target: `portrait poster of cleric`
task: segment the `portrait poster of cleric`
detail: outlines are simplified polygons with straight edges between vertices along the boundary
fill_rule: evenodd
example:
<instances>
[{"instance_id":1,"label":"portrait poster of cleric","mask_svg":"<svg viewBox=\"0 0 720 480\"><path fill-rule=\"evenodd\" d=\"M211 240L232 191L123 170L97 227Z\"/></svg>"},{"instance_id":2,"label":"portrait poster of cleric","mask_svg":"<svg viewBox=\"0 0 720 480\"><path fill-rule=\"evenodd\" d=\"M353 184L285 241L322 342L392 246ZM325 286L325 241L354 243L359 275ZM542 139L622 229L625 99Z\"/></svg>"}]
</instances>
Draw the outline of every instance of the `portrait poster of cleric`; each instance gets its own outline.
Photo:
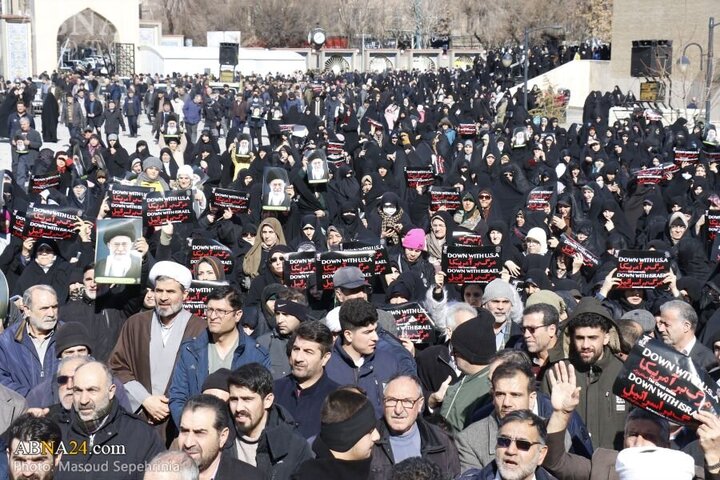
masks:
<instances>
[{"instance_id":1,"label":"portrait poster of cleric","mask_svg":"<svg viewBox=\"0 0 720 480\"><path fill-rule=\"evenodd\" d=\"M136 247L137 241L141 237L142 218L117 218L115 219L98 219L97 224L96 255L95 262L95 283L112 284L140 284L142 261L142 256Z\"/></svg>"},{"instance_id":2,"label":"portrait poster of cleric","mask_svg":"<svg viewBox=\"0 0 720 480\"><path fill-rule=\"evenodd\" d=\"M329 170L327 160L322 151L316 150L308 157L306 169L308 183L312 184L317 183L327 183L329 180Z\"/></svg>"},{"instance_id":3,"label":"portrait poster of cleric","mask_svg":"<svg viewBox=\"0 0 720 480\"><path fill-rule=\"evenodd\" d=\"M264 171L263 180L263 185L262 200L263 210L282 211L286 211L290 209L291 197L286 194L286 189L289 184L288 173L283 168L275 167L266 167Z\"/></svg>"}]
</instances>

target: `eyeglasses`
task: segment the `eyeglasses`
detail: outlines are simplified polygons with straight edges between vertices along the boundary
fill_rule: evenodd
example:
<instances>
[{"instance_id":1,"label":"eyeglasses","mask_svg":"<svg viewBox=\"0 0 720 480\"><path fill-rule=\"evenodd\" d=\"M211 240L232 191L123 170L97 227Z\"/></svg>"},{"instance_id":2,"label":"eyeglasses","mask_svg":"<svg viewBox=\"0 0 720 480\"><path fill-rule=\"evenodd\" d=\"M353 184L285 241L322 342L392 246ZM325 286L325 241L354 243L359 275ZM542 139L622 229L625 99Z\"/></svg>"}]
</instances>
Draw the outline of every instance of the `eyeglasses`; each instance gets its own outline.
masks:
<instances>
[{"instance_id":1,"label":"eyeglasses","mask_svg":"<svg viewBox=\"0 0 720 480\"><path fill-rule=\"evenodd\" d=\"M528 451L532 446L541 444L541 442L532 442L528 440L513 438L506 436L499 435L497 438L496 447L499 448L509 448L512 443L515 442L517 449L521 451Z\"/></svg>"},{"instance_id":2,"label":"eyeglasses","mask_svg":"<svg viewBox=\"0 0 720 480\"><path fill-rule=\"evenodd\" d=\"M387 398L383 401L386 408L395 408L399 402L404 409L412 409L415 405L422 397L419 397L413 400L411 399L403 399Z\"/></svg>"},{"instance_id":3,"label":"eyeglasses","mask_svg":"<svg viewBox=\"0 0 720 480\"><path fill-rule=\"evenodd\" d=\"M73 380L74 376L64 375L57 377L57 384L60 385L65 385L70 382L69 381Z\"/></svg>"},{"instance_id":4,"label":"eyeglasses","mask_svg":"<svg viewBox=\"0 0 720 480\"><path fill-rule=\"evenodd\" d=\"M489 195L481 195L480 194L479 199L490 199L493 198Z\"/></svg>"},{"instance_id":5,"label":"eyeglasses","mask_svg":"<svg viewBox=\"0 0 720 480\"><path fill-rule=\"evenodd\" d=\"M276 257L271 257L270 261L273 263L277 262L281 262L284 261L284 257L282 256L278 256Z\"/></svg>"},{"instance_id":6,"label":"eyeglasses","mask_svg":"<svg viewBox=\"0 0 720 480\"><path fill-rule=\"evenodd\" d=\"M528 332L532 335L534 335L537 329L548 327L550 325L540 325L538 326L523 326L521 327L523 332L527 331Z\"/></svg>"},{"instance_id":7,"label":"eyeglasses","mask_svg":"<svg viewBox=\"0 0 720 480\"><path fill-rule=\"evenodd\" d=\"M211 308L207 308L206 311L206 316L208 317L216 315L216 314L221 317L224 317L231 313L235 312L237 310L230 310Z\"/></svg>"}]
</instances>

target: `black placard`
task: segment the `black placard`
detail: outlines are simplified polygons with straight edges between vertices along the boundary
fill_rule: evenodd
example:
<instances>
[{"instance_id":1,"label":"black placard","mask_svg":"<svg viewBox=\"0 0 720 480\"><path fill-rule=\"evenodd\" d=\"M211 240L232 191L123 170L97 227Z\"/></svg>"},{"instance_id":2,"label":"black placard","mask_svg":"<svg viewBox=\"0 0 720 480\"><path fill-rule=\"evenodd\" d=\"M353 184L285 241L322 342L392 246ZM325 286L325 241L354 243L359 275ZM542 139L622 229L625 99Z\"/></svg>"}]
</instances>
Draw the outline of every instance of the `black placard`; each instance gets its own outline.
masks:
<instances>
[{"instance_id":1,"label":"black placard","mask_svg":"<svg viewBox=\"0 0 720 480\"><path fill-rule=\"evenodd\" d=\"M664 169L661 167L649 167L641 170L637 172L636 176L638 184L656 184L661 182L663 178L664 173Z\"/></svg>"},{"instance_id":2,"label":"black placard","mask_svg":"<svg viewBox=\"0 0 720 480\"><path fill-rule=\"evenodd\" d=\"M375 251L375 257L374 261L375 265L375 274L383 274L388 273L389 258L386 247L380 244L372 245L357 241L355 242L346 242L342 243L342 251L366 251L371 250Z\"/></svg>"},{"instance_id":3,"label":"black placard","mask_svg":"<svg viewBox=\"0 0 720 480\"><path fill-rule=\"evenodd\" d=\"M29 183L31 193L39 193L47 189L54 188L60 185L61 179L61 174L57 173L49 173L42 175L31 175Z\"/></svg>"},{"instance_id":4,"label":"black placard","mask_svg":"<svg viewBox=\"0 0 720 480\"><path fill-rule=\"evenodd\" d=\"M405 167L404 172L407 186L414 189L418 186L426 186L434 184L434 176L432 167Z\"/></svg>"},{"instance_id":5,"label":"black placard","mask_svg":"<svg viewBox=\"0 0 720 480\"><path fill-rule=\"evenodd\" d=\"M78 217L83 213L78 210L67 208L53 207L45 205L41 206L31 204L26 213L26 220L23 235L27 238L35 238L72 239L76 234L75 230Z\"/></svg>"},{"instance_id":6,"label":"black placard","mask_svg":"<svg viewBox=\"0 0 720 480\"><path fill-rule=\"evenodd\" d=\"M600 264L599 258L592 252L582 245L575 239L571 236L563 233L560 237L560 240L562 253L571 257L578 253L582 254L584 265L592 267Z\"/></svg>"},{"instance_id":7,"label":"black placard","mask_svg":"<svg viewBox=\"0 0 720 480\"><path fill-rule=\"evenodd\" d=\"M536 187L529 192L527 200L527 209L534 211L542 211L549 204L554 193L554 189L547 187Z\"/></svg>"},{"instance_id":8,"label":"black placard","mask_svg":"<svg viewBox=\"0 0 720 480\"><path fill-rule=\"evenodd\" d=\"M199 238L191 239L190 250L190 266L191 270L203 257L213 256L219 259L223 266L225 273L230 273L233 269L233 261L232 250L218 241L211 239Z\"/></svg>"},{"instance_id":9,"label":"black placard","mask_svg":"<svg viewBox=\"0 0 720 480\"><path fill-rule=\"evenodd\" d=\"M226 282L217 282L193 280L187 292L187 296L183 302L183 307L192 314L205 319L205 313L207 309L207 299L211 292L217 287L226 285Z\"/></svg>"},{"instance_id":10,"label":"black placard","mask_svg":"<svg viewBox=\"0 0 720 480\"><path fill-rule=\"evenodd\" d=\"M703 369L697 366L692 360L661 341L644 335L633 347L613 385L613 393L634 405L666 418L672 422L687 425L695 425L692 414L701 410L709 411L716 415L720 414L720 403L717 392L718 386Z\"/></svg>"},{"instance_id":11,"label":"black placard","mask_svg":"<svg viewBox=\"0 0 720 480\"><path fill-rule=\"evenodd\" d=\"M502 268L501 261L502 248L498 246L445 246L443 250L442 263L442 270L446 275L446 284L463 284L467 283L486 284L499 277Z\"/></svg>"},{"instance_id":12,"label":"black placard","mask_svg":"<svg viewBox=\"0 0 720 480\"><path fill-rule=\"evenodd\" d=\"M138 186L128 186L120 184L112 184L108 195L108 199L110 210L107 215L112 218L118 218L143 217L143 205L145 198L149 193L155 191L151 188Z\"/></svg>"},{"instance_id":13,"label":"black placard","mask_svg":"<svg viewBox=\"0 0 720 480\"><path fill-rule=\"evenodd\" d=\"M308 288L312 277L316 275L317 268L316 259L316 252L293 252L286 255L286 259L284 263L283 274L284 282L287 287L303 290Z\"/></svg>"},{"instance_id":14,"label":"black placard","mask_svg":"<svg viewBox=\"0 0 720 480\"><path fill-rule=\"evenodd\" d=\"M211 204L215 207L225 209L230 209L233 213L244 214L248 213L250 197L249 192L245 192L228 189L218 188L213 188L212 193Z\"/></svg>"},{"instance_id":15,"label":"black placard","mask_svg":"<svg viewBox=\"0 0 720 480\"><path fill-rule=\"evenodd\" d=\"M427 311L419 304L415 302L410 302L405 304L382 307L384 310L390 313L393 317L398 330L398 336L402 338L406 338L417 344L434 344L436 336L435 328L431 318Z\"/></svg>"},{"instance_id":16,"label":"black placard","mask_svg":"<svg viewBox=\"0 0 720 480\"><path fill-rule=\"evenodd\" d=\"M622 281L614 288L621 289L629 289L633 288L650 289L656 288L662 285L666 274L669 272L670 264L669 253L661 251L620 250L618 258L618 266L615 276Z\"/></svg>"},{"instance_id":17,"label":"black placard","mask_svg":"<svg viewBox=\"0 0 720 480\"><path fill-rule=\"evenodd\" d=\"M456 246L471 247L478 246L482 246L484 242L483 236L478 233L465 229L461 227L456 227L452 232L451 239L452 245Z\"/></svg>"},{"instance_id":18,"label":"black placard","mask_svg":"<svg viewBox=\"0 0 720 480\"><path fill-rule=\"evenodd\" d=\"M430 212L436 212L444 208L445 211L453 212L461 207L461 196L458 188L454 187L448 187L432 186L429 188L430 196Z\"/></svg>"},{"instance_id":19,"label":"black placard","mask_svg":"<svg viewBox=\"0 0 720 480\"><path fill-rule=\"evenodd\" d=\"M374 265L375 251L369 250L361 251L344 251L324 252L319 255L316 268L319 288L325 290L331 290L334 288L333 281L333 275L337 269L348 266L356 266L362 271L366 279L370 279L374 275L375 267Z\"/></svg>"},{"instance_id":20,"label":"black placard","mask_svg":"<svg viewBox=\"0 0 720 480\"><path fill-rule=\"evenodd\" d=\"M145 225L152 227L162 226L168 223L192 223L195 218L192 206L193 206L192 190L175 190L167 192L151 192L145 197L144 204L144 215Z\"/></svg>"},{"instance_id":21,"label":"black placard","mask_svg":"<svg viewBox=\"0 0 720 480\"><path fill-rule=\"evenodd\" d=\"M674 162L679 165L685 162L693 164L698 162L700 153L699 151L691 150L682 150L674 149Z\"/></svg>"}]
</instances>

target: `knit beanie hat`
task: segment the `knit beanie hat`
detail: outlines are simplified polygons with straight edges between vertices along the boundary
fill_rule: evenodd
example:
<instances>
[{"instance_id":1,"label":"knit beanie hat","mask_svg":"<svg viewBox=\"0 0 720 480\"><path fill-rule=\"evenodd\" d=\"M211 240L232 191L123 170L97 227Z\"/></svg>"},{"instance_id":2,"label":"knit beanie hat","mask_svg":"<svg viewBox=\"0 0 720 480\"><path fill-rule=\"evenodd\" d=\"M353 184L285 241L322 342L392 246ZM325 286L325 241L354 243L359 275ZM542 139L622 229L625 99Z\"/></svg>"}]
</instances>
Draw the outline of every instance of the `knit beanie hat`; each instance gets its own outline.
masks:
<instances>
[{"instance_id":1,"label":"knit beanie hat","mask_svg":"<svg viewBox=\"0 0 720 480\"><path fill-rule=\"evenodd\" d=\"M485 288L482 300L483 304L491 300L502 298L510 299L512 302L515 297L513 287L507 282L498 278L489 283Z\"/></svg>"},{"instance_id":2,"label":"knit beanie hat","mask_svg":"<svg viewBox=\"0 0 720 480\"><path fill-rule=\"evenodd\" d=\"M162 171L163 167L162 162L159 158L150 156L152 157L147 157L143 162L143 171L148 169L149 168L153 167L158 169Z\"/></svg>"},{"instance_id":3,"label":"knit beanie hat","mask_svg":"<svg viewBox=\"0 0 720 480\"><path fill-rule=\"evenodd\" d=\"M409 248L419 250L426 250L425 239L425 233L422 229L416 228L408 231L406 235L402 238L402 246L405 248Z\"/></svg>"},{"instance_id":4,"label":"knit beanie hat","mask_svg":"<svg viewBox=\"0 0 720 480\"><path fill-rule=\"evenodd\" d=\"M207 376L201 387L201 391L205 391L210 389L214 389L221 390L227 392L229 391L228 382L231 372L228 368L222 368L218 370Z\"/></svg>"},{"instance_id":5,"label":"knit beanie hat","mask_svg":"<svg viewBox=\"0 0 720 480\"><path fill-rule=\"evenodd\" d=\"M62 352L67 349L78 346L86 346L90 354L92 351L92 343L90 335L88 331L84 325L78 322L68 322L59 326L55 334L55 347L56 355L59 359Z\"/></svg>"},{"instance_id":6,"label":"knit beanie hat","mask_svg":"<svg viewBox=\"0 0 720 480\"><path fill-rule=\"evenodd\" d=\"M454 351L467 361L474 365L488 365L496 351L495 335L493 330L494 318L490 312L484 309L480 309L478 316L463 323L454 330L451 339L451 344Z\"/></svg>"}]
</instances>

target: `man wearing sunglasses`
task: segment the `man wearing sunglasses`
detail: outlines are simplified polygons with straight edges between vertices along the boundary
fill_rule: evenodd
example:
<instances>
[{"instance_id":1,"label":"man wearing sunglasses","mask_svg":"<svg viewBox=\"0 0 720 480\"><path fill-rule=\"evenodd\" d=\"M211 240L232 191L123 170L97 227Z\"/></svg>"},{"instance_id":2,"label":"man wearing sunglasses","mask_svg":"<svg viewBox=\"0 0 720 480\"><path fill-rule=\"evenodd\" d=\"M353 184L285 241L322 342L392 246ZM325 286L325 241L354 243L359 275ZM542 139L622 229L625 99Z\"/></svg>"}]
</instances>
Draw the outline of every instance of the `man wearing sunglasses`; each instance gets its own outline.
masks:
<instances>
[{"instance_id":1,"label":"man wearing sunglasses","mask_svg":"<svg viewBox=\"0 0 720 480\"><path fill-rule=\"evenodd\" d=\"M399 375L390 380L385 387L383 395L383 419L378 425L380 439L375 445L372 457L372 472L375 479L391 479L393 466L410 457L423 457L438 465L442 471L454 477L461 472L457 449L448 435L440 428L425 421L420 414L424 407L424 399L421 385L418 377L407 375Z\"/></svg>"},{"instance_id":2,"label":"man wearing sunglasses","mask_svg":"<svg viewBox=\"0 0 720 480\"><path fill-rule=\"evenodd\" d=\"M547 453L547 432L544 420L528 410L519 410L510 413L502 419L497 436L495 450L496 459L481 470L476 468L467 471L457 479L459 480L555 480L557 479L540 466Z\"/></svg>"}]
</instances>

